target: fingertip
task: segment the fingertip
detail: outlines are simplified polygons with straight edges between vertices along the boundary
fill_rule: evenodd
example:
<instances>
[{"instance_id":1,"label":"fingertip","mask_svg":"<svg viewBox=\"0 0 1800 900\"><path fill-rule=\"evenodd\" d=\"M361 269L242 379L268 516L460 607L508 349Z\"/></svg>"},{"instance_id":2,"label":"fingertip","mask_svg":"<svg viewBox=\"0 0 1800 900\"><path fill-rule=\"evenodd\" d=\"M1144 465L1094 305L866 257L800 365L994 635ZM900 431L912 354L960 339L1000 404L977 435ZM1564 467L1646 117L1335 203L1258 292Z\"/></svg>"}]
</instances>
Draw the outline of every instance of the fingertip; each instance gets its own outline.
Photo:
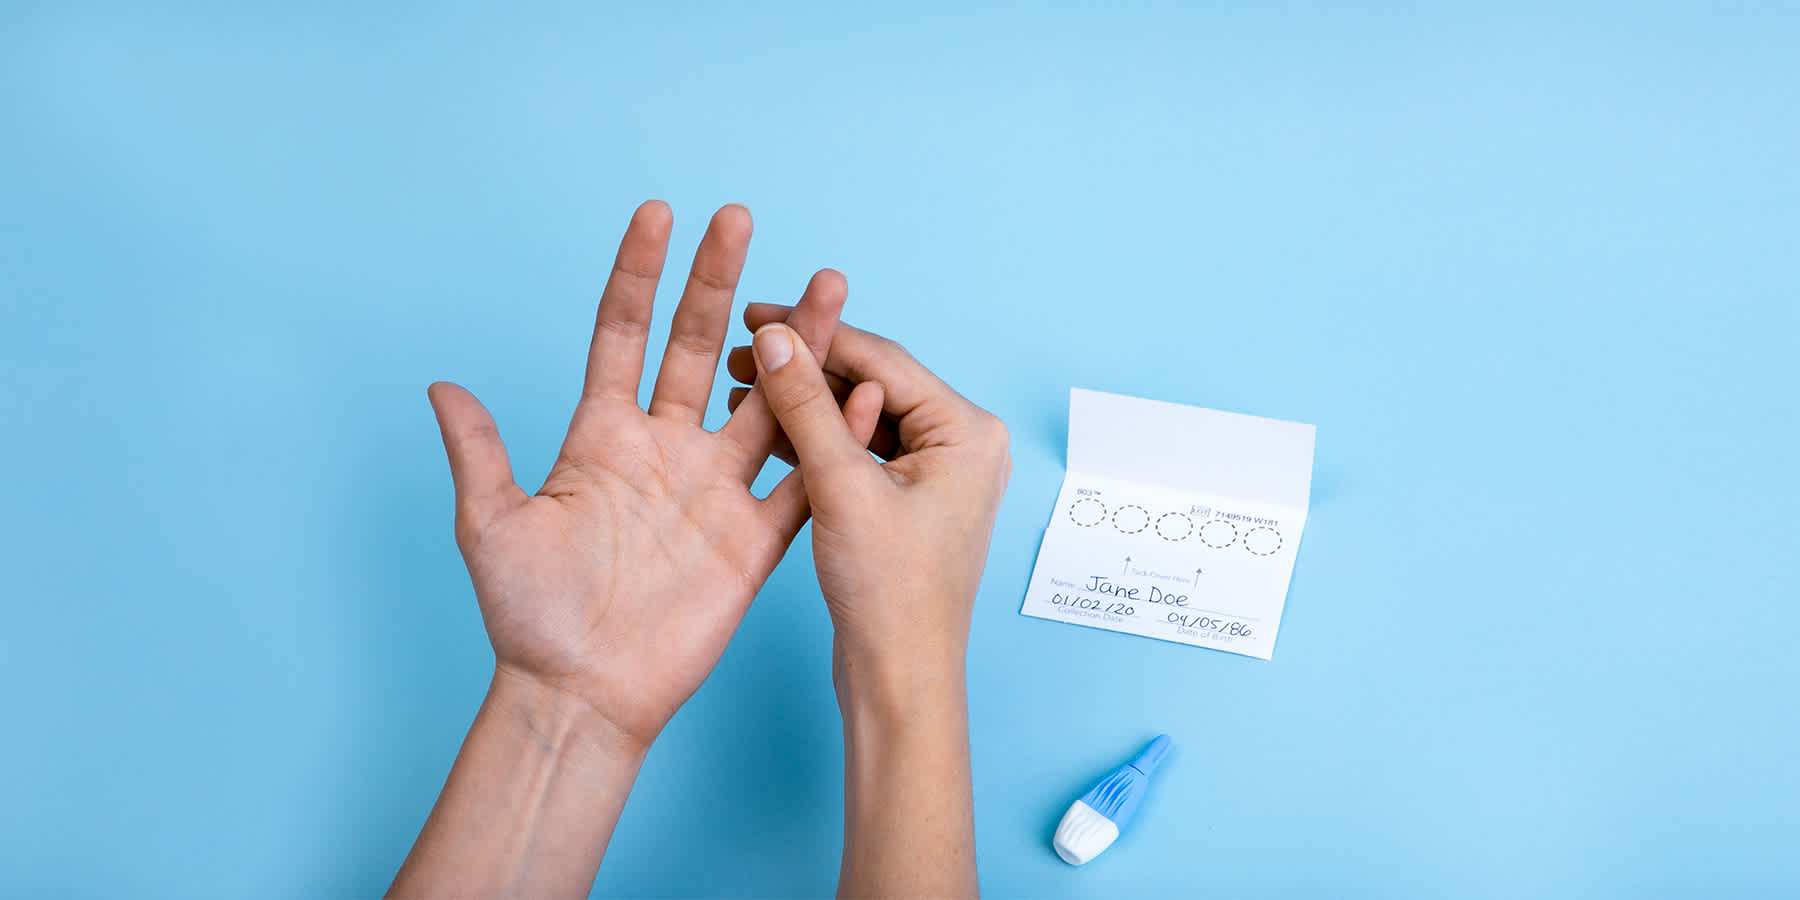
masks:
<instances>
[{"instance_id":1,"label":"fingertip","mask_svg":"<svg viewBox=\"0 0 1800 900\"><path fill-rule=\"evenodd\" d=\"M456 383L445 381L437 381L430 384L427 389L428 400L434 409L459 394L472 396L469 391Z\"/></svg>"},{"instance_id":2,"label":"fingertip","mask_svg":"<svg viewBox=\"0 0 1800 900\"><path fill-rule=\"evenodd\" d=\"M734 347L726 355L726 368L729 375L735 380L746 385L753 383L756 375L755 363L751 348L747 345Z\"/></svg>"},{"instance_id":3,"label":"fingertip","mask_svg":"<svg viewBox=\"0 0 1800 900\"><path fill-rule=\"evenodd\" d=\"M868 398L866 402L878 412L882 409L885 399L885 387L880 381L867 381L859 383L852 391L854 395L859 389L863 391Z\"/></svg>"},{"instance_id":4,"label":"fingertip","mask_svg":"<svg viewBox=\"0 0 1800 900\"><path fill-rule=\"evenodd\" d=\"M736 233L747 233L753 228L753 218L747 206L735 202L726 204L716 211L712 220L714 227Z\"/></svg>"},{"instance_id":5,"label":"fingertip","mask_svg":"<svg viewBox=\"0 0 1800 900\"><path fill-rule=\"evenodd\" d=\"M642 203L634 213L632 220L633 226L648 228L659 232L668 230L672 227L673 217L671 207L665 201L653 198Z\"/></svg>"},{"instance_id":6,"label":"fingertip","mask_svg":"<svg viewBox=\"0 0 1800 900\"><path fill-rule=\"evenodd\" d=\"M858 383L844 401L843 416L857 442L866 447L872 442L878 425L884 400L884 389L877 381Z\"/></svg>"},{"instance_id":7,"label":"fingertip","mask_svg":"<svg viewBox=\"0 0 1800 900\"><path fill-rule=\"evenodd\" d=\"M848 292L847 280L842 272L828 268L817 271L812 277L793 316L786 319L800 325L803 321L810 331L819 331L813 336L820 341L819 347L822 351L828 345L838 319L846 303ZM827 328L819 329L812 327L819 324L829 324ZM797 319L803 307L806 312L804 316Z\"/></svg>"},{"instance_id":8,"label":"fingertip","mask_svg":"<svg viewBox=\"0 0 1800 900\"><path fill-rule=\"evenodd\" d=\"M828 295L846 295L848 289L846 276L840 271L829 267L817 271L811 278L813 287Z\"/></svg>"}]
</instances>

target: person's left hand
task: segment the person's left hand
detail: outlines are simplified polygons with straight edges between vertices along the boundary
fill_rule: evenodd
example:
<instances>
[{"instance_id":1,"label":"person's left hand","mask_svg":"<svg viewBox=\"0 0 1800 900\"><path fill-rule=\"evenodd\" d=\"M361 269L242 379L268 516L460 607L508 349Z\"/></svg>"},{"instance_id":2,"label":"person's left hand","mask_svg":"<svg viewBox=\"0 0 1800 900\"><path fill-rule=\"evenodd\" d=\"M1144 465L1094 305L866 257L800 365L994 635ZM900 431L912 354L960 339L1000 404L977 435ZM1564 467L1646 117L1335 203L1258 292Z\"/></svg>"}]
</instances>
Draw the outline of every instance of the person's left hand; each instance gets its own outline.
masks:
<instances>
[{"instance_id":1,"label":"person's left hand","mask_svg":"<svg viewBox=\"0 0 1800 900\"><path fill-rule=\"evenodd\" d=\"M496 678L511 677L580 699L632 746L642 750L710 673L753 598L807 517L808 503L796 471L761 501L749 491L779 432L760 392L752 391L717 433L701 427L752 228L747 209L733 205L716 213L698 250L679 304L648 413L636 404L653 299L667 247L672 219L667 206L654 200L638 208L626 233L598 309L583 392L554 468L535 496L518 488L492 417L468 391L448 383L433 384L430 391L456 486L456 536L471 575L496 658ZM847 292L842 275L825 269L813 277L788 322L823 360ZM881 387L869 383L846 400L842 414L866 443L882 407Z\"/></svg>"}]
</instances>

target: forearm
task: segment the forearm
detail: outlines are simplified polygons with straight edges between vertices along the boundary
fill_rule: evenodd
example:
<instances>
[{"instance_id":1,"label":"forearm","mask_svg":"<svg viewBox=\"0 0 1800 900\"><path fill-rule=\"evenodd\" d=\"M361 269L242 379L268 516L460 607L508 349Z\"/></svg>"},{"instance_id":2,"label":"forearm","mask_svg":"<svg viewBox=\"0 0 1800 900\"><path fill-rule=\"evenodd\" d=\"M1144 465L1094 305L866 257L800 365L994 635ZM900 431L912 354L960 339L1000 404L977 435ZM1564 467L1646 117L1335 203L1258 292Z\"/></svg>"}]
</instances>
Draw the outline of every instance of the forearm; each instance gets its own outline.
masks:
<instances>
[{"instance_id":1,"label":"forearm","mask_svg":"<svg viewBox=\"0 0 1800 900\"><path fill-rule=\"evenodd\" d=\"M587 897L614 827L640 767L646 749L619 733L580 700L499 668L435 806L388 894L393 897Z\"/></svg>"},{"instance_id":2,"label":"forearm","mask_svg":"<svg viewBox=\"0 0 1800 900\"><path fill-rule=\"evenodd\" d=\"M950 664L917 667L902 675L886 677L840 664L838 692L846 732L846 811L844 852L838 891L840 897L977 897L975 854L965 678L960 657Z\"/></svg>"}]
</instances>

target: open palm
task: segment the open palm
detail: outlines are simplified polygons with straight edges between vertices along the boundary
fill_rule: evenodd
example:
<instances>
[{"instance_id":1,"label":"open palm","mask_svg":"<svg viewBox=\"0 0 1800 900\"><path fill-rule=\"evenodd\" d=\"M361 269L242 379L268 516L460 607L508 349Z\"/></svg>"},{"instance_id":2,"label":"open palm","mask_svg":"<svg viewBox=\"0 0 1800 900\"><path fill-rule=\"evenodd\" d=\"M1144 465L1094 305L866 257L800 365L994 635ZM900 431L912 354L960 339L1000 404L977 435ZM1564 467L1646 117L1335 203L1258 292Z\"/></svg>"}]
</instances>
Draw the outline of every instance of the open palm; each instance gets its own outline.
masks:
<instances>
[{"instance_id":1,"label":"open palm","mask_svg":"<svg viewBox=\"0 0 1800 900\"><path fill-rule=\"evenodd\" d=\"M672 217L667 206L654 200L639 207L625 235L598 309L582 396L554 467L536 496L519 489L492 418L470 392L449 383L430 389L457 489L457 541L468 566L500 670L563 690L584 700L626 735L647 745L712 670L752 599L808 516L807 498L795 472L762 500L749 491L779 432L759 391L753 391L716 433L702 426L751 232L748 210L730 205L716 213L698 249L675 318L648 412L636 404L654 296L667 248ZM826 269L813 277L789 321L823 360L847 292L841 275ZM865 442L881 409L860 399L844 413Z\"/></svg>"}]
</instances>

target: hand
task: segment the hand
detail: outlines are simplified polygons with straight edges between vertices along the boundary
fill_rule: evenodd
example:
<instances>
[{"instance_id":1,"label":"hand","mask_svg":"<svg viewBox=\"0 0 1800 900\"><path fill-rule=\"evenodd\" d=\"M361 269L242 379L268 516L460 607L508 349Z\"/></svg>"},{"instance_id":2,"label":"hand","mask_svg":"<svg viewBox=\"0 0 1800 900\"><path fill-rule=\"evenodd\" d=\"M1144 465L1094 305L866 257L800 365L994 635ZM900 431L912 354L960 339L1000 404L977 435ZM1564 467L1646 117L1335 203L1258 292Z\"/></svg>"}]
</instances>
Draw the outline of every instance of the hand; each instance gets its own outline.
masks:
<instances>
[{"instance_id":1,"label":"hand","mask_svg":"<svg viewBox=\"0 0 1800 900\"><path fill-rule=\"evenodd\" d=\"M778 429L759 393L752 392L717 433L701 427L751 232L748 210L730 205L716 213L695 255L647 413L636 404L654 295L666 253L672 218L666 205L653 200L639 208L626 231L599 306L582 395L554 468L535 497L518 488L492 418L470 393L450 383L433 384L431 391L456 487L456 533L496 656L497 671L579 698L633 747L646 747L713 668L751 601L807 517L808 505L801 482L792 474L765 499L754 498L749 487L765 461ZM814 276L788 320L815 354L825 355L847 291L841 274L826 269ZM867 405L851 411L865 436L873 426L878 409Z\"/></svg>"},{"instance_id":2,"label":"hand","mask_svg":"<svg viewBox=\"0 0 1800 900\"><path fill-rule=\"evenodd\" d=\"M846 827L839 896L977 896L964 663L971 615L995 518L1010 472L1007 431L997 418L965 400L889 340L839 325L822 368L796 332L779 323L790 312L784 307L753 305L745 314L754 335L755 389L765 394L795 453L814 515L813 542L819 581L835 627L834 673L846 739ZM873 432L891 460L879 465L863 447ZM885 400L884 415L878 428L866 411ZM840 416L833 389L848 393Z\"/></svg>"},{"instance_id":3,"label":"hand","mask_svg":"<svg viewBox=\"0 0 1800 900\"><path fill-rule=\"evenodd\" d=\"M812 508L814 557L822 591L835 626L840 663L899 676L941 663L961 670L972 608L998 507L1010 473L1007 430L999 419L962 397L891 341L844 325L838 325L823 366L791 348L806 346L790 328L779 324L791 310L772 304L751 304L745 322L755 329L756 380L795 451ZM864 449L865 440L846 426L833 393L848 390L845 415L855 412L860 422L876 384L884 389L884 413L873 432L892 460L879 464ZM734 352L733 373L743 377L743 354Z\"/></svg>"},{"instance_id":4,"label":"hand","mask_svg":"<svg viewBox=\"0 0 1800 900\"><path fill-rule=\"evenodd\" d=\"M527 496L515 483L493 420L467 390L439 383L430 388L456 487L456 532L496 656L495 676L435 806L389 892L394 897L487 896L586 897L650 742L710 672L757 591L807 516L808 504L797 473L761 501L748 492L779 431L759 391L750 391L716 434L701 427L751 229L747 210L731 205L717 212L701 242L678 308L648 414L636 404L654 295L670 236L670 210L655 201L640 206L624 236L598 311L582 396L555 466L537 496ZM814 276L788 321L814 344L805 355L823 357L846 294L842 276L827 269ZM876 425L880 392L867 392L850 419L865 438Z\"/></svg>"}]
</instances>

